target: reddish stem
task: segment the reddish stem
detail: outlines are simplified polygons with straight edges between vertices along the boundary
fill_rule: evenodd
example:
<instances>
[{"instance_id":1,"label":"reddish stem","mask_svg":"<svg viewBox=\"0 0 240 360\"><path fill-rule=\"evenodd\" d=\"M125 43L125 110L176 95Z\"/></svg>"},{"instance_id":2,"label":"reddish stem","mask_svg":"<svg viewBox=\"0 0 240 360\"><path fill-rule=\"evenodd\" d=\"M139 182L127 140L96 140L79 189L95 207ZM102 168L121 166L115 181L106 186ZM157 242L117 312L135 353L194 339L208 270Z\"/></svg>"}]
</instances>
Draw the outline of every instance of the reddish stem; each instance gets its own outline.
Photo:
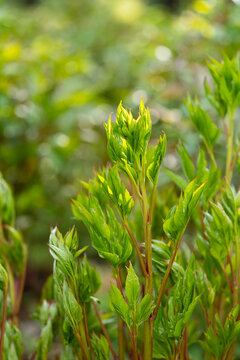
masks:
<instances>
[{"instance_id":1,"label":"reddish stem","mask_svg":"<svg viewBox=\"0 0 240 360\"><path fill-rule=\"evenodd\" d=\"M106 329L104 325L100 314L96 304L97 303L93 302L93 306L95 310L97 316L102 330L105 337L108 343L110 350L111 351L114 358L116 360L118 359L116 352L115 352L111 343L111 341Z\"/></svg>"}]
</instances>

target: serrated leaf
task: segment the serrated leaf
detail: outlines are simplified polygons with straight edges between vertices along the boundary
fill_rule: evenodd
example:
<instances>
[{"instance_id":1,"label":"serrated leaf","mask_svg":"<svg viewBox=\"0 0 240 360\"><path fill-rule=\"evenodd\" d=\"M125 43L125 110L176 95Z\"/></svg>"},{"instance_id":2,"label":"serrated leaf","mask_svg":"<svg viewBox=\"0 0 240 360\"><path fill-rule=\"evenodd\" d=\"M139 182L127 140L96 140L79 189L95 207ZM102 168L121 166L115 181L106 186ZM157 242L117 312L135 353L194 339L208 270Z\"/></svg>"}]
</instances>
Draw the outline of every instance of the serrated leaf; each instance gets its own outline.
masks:
<instances>
[{"instance_id":1,"label":"serrated leaf","mask_svg":"<svg viewBox=\"0 0 240 360\"><path fill-rule=\"evenodd\" d=\"M178 153L180 158L183 170L185 175L189 181L192 181L195 176L195 168L189 154L183 144L182 145L181 141L177 148Z\"/></svg>"},{"instance_id":2,"label":"serrated leaf","mask_svg":"<svg viewBox=\"0 0 240 360\"><path fill-rule=\"evenodd\" d=\"M88 228L92 241L93 246L98 252L100 257L107 259L114 267L118 265L126 263L132 252L132 248L129 236L126 231L118 221L114 212L110 206L106 204L103 210L98 199L94 196L89 196L85 194L81 194L73 203L73 211L76 217L84 222L85 226ZM126 191L123 184L122 185L125 191ZM125 192L125 196L127 196Z\"/></svg>"},{"instance_id":3,"label":"serrated leaf","mask_svg":"<svg viewBox=\"0 0 240 360\"><path fill-rule=\"evenodd\" d=\"M95 334L94 333L91 339L91 345L95 353L97 359L100 360L108 360L109 358L109 348L108 343L105 337L102 335L99 337Z\"/></svg>"},{"instance_id":4,"label":"serrated leaf","mask_svg":"<svg viewBox=\"0 0 240 360\"><path fill-rule=\"evenodd\" d=\"M116 286L112 284L109 296L110 302L110 306L117 315L129 326L130 326L129 311L129 307L127 303L123 297L120 291Z\"/></svg>"},{"instance_id":5,"label":"serrated leaf","mask_svg":"<svg viewBox=\"0 0 240 360\"><path fill-rule=\"evenodd\" d=\"M152 312L153 311L152 302L149 294L146 294L141 301L137 307L136 316L136 322L137 326L139 326L148 319Z\"/></svg>"},{"instance_id":6,"label":"serrated leaf","mask_svg":"<svg viewBox=\"0 0 240 360\"><path fill-rule=\"evenodd\" d=\"M126 295L128 300L129 306L135 309L140 297L140 286L138 278L132 266L132 264L131 263L128 269L128 273L127 275L125 289L126 287Z\"/></svg>"},{"instance_id":7,"label":"serrated leaf","mask_svg":"<svg viewBox=\"0 0 240 360\"><path fill-rule=\"evenodd\" d=\"M65 280L63 284L62 295L63 305L66 315L67 316L69 321L74 329L79 329L80 323L82 319L82 309L72 292L72 291L68 286Z\"/></svg>"}]
</instances>

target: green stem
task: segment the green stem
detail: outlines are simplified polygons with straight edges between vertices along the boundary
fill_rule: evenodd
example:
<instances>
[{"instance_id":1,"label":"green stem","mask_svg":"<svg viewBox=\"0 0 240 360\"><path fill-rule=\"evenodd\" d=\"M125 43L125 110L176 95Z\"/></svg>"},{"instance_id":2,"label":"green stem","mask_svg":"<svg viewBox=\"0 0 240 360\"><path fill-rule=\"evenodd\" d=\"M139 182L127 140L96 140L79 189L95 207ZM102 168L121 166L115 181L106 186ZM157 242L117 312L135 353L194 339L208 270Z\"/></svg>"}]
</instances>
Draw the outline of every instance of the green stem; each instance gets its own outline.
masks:
<instances>
[{"instance_id":1,"label":"green stem","mask_svg":"<svg viewBox=\"0 0 240 360\"><path fill-rule=\"evenodd\" d=\"M124 334L123 321L120 319L118 319L118 356L119 360L124 360Z\"/></svg>"},{"instance_id":2,"label":"green stem","mask_svg":"<svg viewBox=\"0 0 240 360\"><path fill-rule=\"evenodd\" d=\"M230 253L228 248L228 252L227 257L231 272L232 283L234 284L235 282L235 277L234 273L233 266Z\"/></svg>"},{"instance_id":3,"label":"green stem","mask_svg":"<svg viewBox=\"0 0 240 360\"><path fill-rule=\"evenodd\" d=\"M131 239L135 249L137 253L138 258L141 270L144 277L147 277L148 275L146 271L146 269L142 255L136 240L126 220L122 218L122 220L123 224L127 231Z\"/></svg>"},{"instance_id":4,"label":"green stem","mask_svg":"<svg viewBox=\"0 0 240 360\"><path fill-rule=\"evenodd\" d=\"M73 285L77 302L78 302L82 309L83 315L83 322L81 319L79 326L79 331L78 336L80 336L81 342L84 349L84 353L83 354L84 358L85 358L86 355L86 359L90 360L91 359L91 355L89 351L90 346L90 342L88 339L88 333L86 319L86 314L84 314L84 307L80 302L80 298L79 300L77 285L75 277L73 280ZM79 344L80 346L80 342L78 340Z\"/></svg>"},{"instance_id":5,"label":"green stem","mask_svg":"<svg viewBox=\"0 0 240 360\"><path fill-rule=\"evenodd\" d=\"M228 123L228 129L227 146L227 150L226 169L226 177L229 183L231 183L232 174L233 170L231 165L232 161L233 147L233 142L234 126L235 110L233 110L229 112L228 117L229 122Z\"/></svg>"},{"instance_id":6,"label":"green stem","mask_svg":"<svg viewBox=\"0 0 240 360\"><path fill-rule=\"evenodd\" d=\"M136 182L129 169L127 168L126 167L126 171L134 187L138 197L139 197L140 200L142 197L141 193L140 195L139 189Z\"/></svg>"},{"instance_id":7,"label":"green stem","mask_svg":"<svg viewBox=\"0 0 240 360\"><path fill-rule=\"evenodd\" d=\"M118 322L118 356L119 360L124 360L124 324L123 322L119 317ZM119 267L116 273L116 280L117 286L123 296L124 297L122 285L121 278L121 268Z\"/></svg>"},{"instance_id":8,"label":"green stem","mask_svg":"<svg viewBox=\"0 0 240 360\"><path fill-rule=\"evenodd\" d=\"M0 341L0 360L4 359L3 358L3 350L4 338L5 328L7 313L7 301L8 287L7 285L4 291L3 308L2 318L1 325L0 330L1 328Z\"/></svg>"},{"instance_id":9,"label":"green stem","mask_svg":"<svg viewBox=\"0 0 240 360\"><path fill-rule=\"evenodd\" d=\"M150 204L149 215L149 222L152 226L153 214L154 206L155 202L156 192L157 185L156 183L153 187L152 191Z\"/></svg>"},{"instance_id":10,"label":"green stem","mask_svg":"<svg viewBox=\"0 0 240 360\"><path fill-rule=\"evenodd\" d=\"M86 336L85 329L83 321L80 321L80 322L79 326L80 324L79 330L80 328L80 334L82 341L83 346L84 348L84 352L86 356L86 359L90 360L91 358L88 347Z\"/></svg>"},{"instance_id":11,"label":"green stem","mask_svg":"<svg viewBox=\"0 0 240 360\"><path fill-rule=\"evenodd\" d=\"M181 239L185 230L185 227L184 230L179 235L177 239L176 240L173 252L169 261L168 266L161 284L161 286L157 297L156 304L152 317L152 321L154 321L156 319L160 304L162 299L169 275L179 247Z\"/></svg>"},{"instance_id":12,"label":"green stem","mask_svg":"<svg viewBox=\"0 0 240 360\"><path fill-rule=\"evenodd\" d=\"M137 334L136 329L135 322L134 320L133 329L134 330L129 329L129 332L132 345L133 351L133 358L134 360L138 360L139 359L137 347Z\"/></svg>"},{"instance_id":13,"label":"green stem","mask_svg":"<svg viewBox=\"0 0 240 360\"><path fill-rule=\"evenodd\" d=\"M205 141L205 144L209 155L215 167L216 168L217 168L217 164L216 161L212 148L211 149Z\"/></svg>"},{"instance_id":14,"label":"green stem","mask_svg":"<svg viewBox=\"0 0 240 360\"><path fill-rule=\"evenodd\" d=\"M149 294L152 300L153 281L152 264L151 227L151 223L152 219L150 219L150 213L152 217L154 198L152 195L151 205L150 206L151 208L149 213L148 208L148 200L147 196L145 182L143 178L141 182L142 202L142 209L144 226L145 244L146 266L147 273L148 275L145 279L145 294ZM150 317L144 324L144 360L152 359L153 337L153 324Z\"/></svg>"}]
</instances>

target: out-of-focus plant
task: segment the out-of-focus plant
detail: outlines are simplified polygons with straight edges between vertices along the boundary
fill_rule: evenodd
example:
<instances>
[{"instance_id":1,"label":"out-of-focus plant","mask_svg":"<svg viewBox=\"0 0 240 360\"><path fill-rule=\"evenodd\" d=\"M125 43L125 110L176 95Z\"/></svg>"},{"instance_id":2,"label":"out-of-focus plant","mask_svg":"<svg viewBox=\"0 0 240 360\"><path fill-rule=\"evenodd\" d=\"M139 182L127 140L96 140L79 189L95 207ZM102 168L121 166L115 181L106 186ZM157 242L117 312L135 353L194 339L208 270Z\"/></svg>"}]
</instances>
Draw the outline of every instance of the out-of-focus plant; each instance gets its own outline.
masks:
<instances>
[{"instance_id":1,"label":"out-of-focus plant","mask_svg":"<svg viewBox=\"0 0 240 360\"><path fill-rule=\"evenodd\" d=\"M22 239L21 233L15 229L15 215L14 202L11 190L9 186L5 181L0 173L0 310L1 314L0 317L1 321L0 332L0 360L11 359L16 360L20 358L22 354L21 335L20 331L18 329L20 307L23 293L26 269L26 260L27 254L26 247Z\"/></svg>"},{"instance_id":2,"label":"out-of-focus plant","mask_svg":"<svg viewBox=\"0 0 240 360\"><path fill-rule=\"evenodd\" d=\"M197 99L193 101L189 96L185 102L189 115L203 142L195 165L184 144L180 142L178 152L184 175L177 175L169 169L164 170L182 191L173 207L167 202L160 206L158 196L171 195L171 189L159 188L159 172L165 156L167 144L166 136L163 131L154 147L150 140L152 124L149 110L141 100L137 118L120 104L117 110L115 122L110 118L105 125L108 153L112 163L96 172L92 181L82 183L82 190L72 204L74 216L83 222L89 231L93 247L103 261L107 261L112 268L113 280L109 293L109 305L99 307L98 291L101 285L100 277L96 269L90 265L85 253L88 247L81 247L74 227L64 237L57 228L52 229L49 240L49 250L54 260L53 271L44 288L40 305L35 316L40 320L42 331L32 359L48 359L54 341L58 341L58 358L63 359L109 359L122 360L126 358L137 360L159 359L180 360L195 359L194 348L198 349L203 359L229 360L235 358L237 339L240 333L239 284L240 280L239 227L240 194L232 182L233 173L238 171L237 165L240 149L235 128L235 113L240 104L238 89L240 77L239 56L230 59L225 56L221 62L210 60L208 67L213 79L212 85L205 84L206 96L218 111L221 121L216 125ZM19 234L14 228L13 200L7 184L2 180L1 213L3 235L0 243L3 247L0 271L1 319L0 355L3 359L21 358L20 332L16 329L18 308L23 290L18 291L23 277L26 261L26 252ZM226 141L225 167L219 166L215 156L215 148L220 141ZM8 298L10 308L8 316ZM160 216L157 209L161 209ZM12 352L10 357L9 346Z\"/></svg>"}]
</instances>

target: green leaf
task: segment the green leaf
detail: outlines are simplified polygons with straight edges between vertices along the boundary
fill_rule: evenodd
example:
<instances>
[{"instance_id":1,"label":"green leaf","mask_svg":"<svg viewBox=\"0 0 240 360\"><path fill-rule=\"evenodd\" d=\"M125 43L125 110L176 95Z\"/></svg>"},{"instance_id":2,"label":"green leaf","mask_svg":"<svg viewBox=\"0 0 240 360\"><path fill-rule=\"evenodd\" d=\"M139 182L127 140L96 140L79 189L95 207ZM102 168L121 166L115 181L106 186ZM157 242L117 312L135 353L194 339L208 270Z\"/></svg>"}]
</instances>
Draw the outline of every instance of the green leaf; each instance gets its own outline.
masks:
<instances>
[{"instance_id":1,"label":"green leaf","mask_svg":"<svg viewBox=\"0 0 240 360\"><path fill-rule=\"evenodd\" d=\"M151 314L153 310L151 298L149 294L146 294L141 301L137 307L136 316L136 322L137 326L139 326L148 319Z\"/></svg>"},{"instance_id":2,"label":"green leaf","mask_svg":"<svg viewBox=\"0 0 240 360\"><path fill-rule=\"evenodd\" d=\"M87 250L89 246L88 245L84 246L81 250L80 248L76 253L75 252L74 259L76 259L81 255Z\"/></svg>"},{"instance_id":3,"label":"green leaf","mask_svg":"<svg viewBox=\"0 0 240 360\"><path fill-rule=\"evenodd\" d=\"M196 306L198 301L199 301L200 296L198 296L192 301L188 308L184 313L183 317L179 320L178 321L175 326L174 335L176 337L181 337L184 329L190 318Z\"/></svg>"},{"instance_id":4,"label":"green leaf","mask_svg":"<svg viewBox=\"0 0 240 360\"><path fill-rule=\"evenodd\" d=\"M211 162L210 168L209 172L205 189L203 197L204 197L204 201L206 202L212 199L214 195L218 192L222 184L221 180L220 182L221 175L221 171L220 169L215 167L213 163Z\"/></svg>"},{"instance_id":5,"label":"green leaf","mask_svg":"<svg viewBox=\"0 0 240 360\"><path fill-rule=\"evenodd\" d=\"M130 326L129 307L127 303L123 297L120 291L116 286L112 284L109 296L110 302L110 306L117 315L129 326Z\"/></svg>"},{"instance_id":6,"label":"green leaf","mask_svg":"<svg viewBox=\"0 0 240 360\"><path fill-rule=\"evenodd\" d=\"M65 235L63 240L65 244L73 254L77 251L79 243L78 239L77 232L75 229L75 227L74 227Z\"/></svg>"},{"instance_id":7,"label":"green leaf","mask_svg":"<svg viewBox=\"0 0 240 360\"><path fill-rule=\"evenodd\" d=\"M166 150L167 142L165 133L164 132L162 137L161 135L158 141L158 144L155 146L153 154L149 163L147 167L147 171L146 172L147 176L152 183L156 185L158 177L159 170L163 160Z\"/></svg>"},{"instance_id":8,"label":"green leaf","mask_svg":"<svg viewBox=\"0 0 240 360\"><path fill-rule=\"evenodd\" d=\"M139 166L141 166L145 158L147 148L151 132L151 120L149 110L145 108L142 100L139 109L139 115L137 119L133 118L131 111L128 112L122 105L122 102L118 107L117 112L116 121L112 122L110 117L105 127L108 141L108 152L111 159L114 163L118 163L122 170L131 175L136 181L140 171Z\"/></svg>"},{"instance_id":9,"label":"green leaf","mask_svg":"<svg viewBox=\"0 0 240 360\"><path fill-rule=\"evenodd\" d=\"M131 212L134 205L134 202L132 197L129 193L124 184L120 179L117 166L112 167L114 168L108 168L100 174L97 174L97 178L109 200L112 201L121 214L123 218L127 217Z\"/></svg>"},{"instance_id":10,"label":"green leaf","mask_svg":"<svg viewBox=\"0 0 240 360\"><path fill-rule=\"evenodd\" d=\"M0 243L0 249L8 259L8 260L11 264L13 266L14 274L18 276L23 272L26 260L27 253L27 249L25 244L23 242L22 236L20 232L14 228L8 225L5 225L5 232L7 237L7 241L2 240Z\"/></svg>"},{"instance_id":11,"label":"green leaf","mask_svg":"<svg viewBox=\"0 0 240 360\"><path fill-rule=\"evenodd\" d=\"M53 325L56 320L58 312L57 311L57 307L56 303L49 303L45 300L44 300L41 306L39 316L41 321L42 329L39 341L38 342L36 354L36 359L41 360L46 360L48 359L48 355L51 347L54 335L53 334Z\"/></svg>"},{"instance_id":12,"label":"green leaf","mask_svg":"<svg viewBox=\"0 0 240 360\"><path fill-rule=\"evenodd\" d=\"M0 173L0 215L1 221L3 224L7 224L11 226L14 226L14 220L15 214L14 205L14 201L11 189Z\"/></svg>"},{"instance_id":13,"label":"green leaf","mask_svg":"<svg viewBox=\"0 0 240 360\"><path fill-rule=\"evenodd\" d=\"M164 169L164 170L174 183L178 186L179 186L180 189L184 190L187 186L188 183L187 182L184 178L176 174L170 170L168 169Z\"/></svg>"},{"instance_id":14,"label":"green leaf","mask_svg":"<svg viewBox=\"0 0 240 360\"><path fill-rule=\"evenodd\" d=\"M135 309L140 297L140 286L138 278L132 266L132 264L131 263L128 269L128 273L127 275L125 289L126 287L126 295L128 300L129 306Z\"/></svg>"},{"instance_id":15,"label":"green leaf","mask_svg":"<svg viewBox=\"0 0 240 360\"><path fill-rule=\"evenodd\" d=\"M8 276L7 272L4 267L0 264L0 290L5 291L6 288L8 284Z\"/></svg>"},{"instance_id":16,"label":"green leaf","mask_svg":"<svg viewBox=\"0 0 240 360\"><path fill-rule=\"evenodd\" d=\"M224 209L220 203L216 204L212 203L211 206L211 213L206 212L205 215L204 222L207 238L210 244L210 251L213 257L219 261L220 263L223 262L228 253L229 245L232 239L233 227L231 220L225 212Z\"/></svg>"},{"instance_id":17,"label":"green leaf","mask_svg":"<svg viewBox=\"0 0 240 360\"><path fill-rule=\"evenodd\" d=\"M211 325L209 326L205 335L205 342L201 342L201 345L206 349L208 353L213 355L217 359L222 359L223 355L227 354L230 347L239 334L240 332L240 321L236 321L239 313L239 305L235 306L229 313L225 321L224 326L219 318L218 314L215 315L215 319L216 325L214 331Z\"/></svg>"},{"instance_id":18,"label":"green leaf","mask_svg":"<svg viewBox=\"0 0 240 360\"><path fill-rule=\"evenodd\" d=\"M239 92L240 88L240 71L239 56L238 54L231 59L229 59L225 54L223 57L223 61L219 62L212 58L207 63L208 68L212 76L213 80L213 90L211 90L206 81L205 83L205 91L208 98L212 105L216 108L220 115L224 117L228 112L234 112L236 108L240 103L240 96Z\"/></svg>"},{"instance_id":19,"label":"green leaf","mask_svg":"<svg viewBox=\"0 0 240 360\"><path fill-rule=\"evenodd\" d=\"M105 204L105 209L103 210L97 198L92 195L80 194L77 199L73 201L73 211L76 217L84 222L89 231L94 248L98 251L100 257L107 259L114 267L120 264L125 264L132 252L132 248L129 236L126 231L119 223L113 210L109 205Z\"/></svg>"},{"instance_id":20,"label":"green leaf","mask_svg":"<svg viewBox=\"0 0 240 360\"><path fill-rule=\"evenodd\" d=\"M211 283L208 279L206 274L203 270L199 264L197 265L196 274L196 287L199 295L201 295L201 301L205 309L207 309L211 307L214 301L215 297L215 291Z\"/></svg>"},{"instance_id":21,"label":"green leaf","mask_svg":"<svg viewBox=\"0 0 240 360\"><path fill-rule=\"evenodd\" d=\"M63 306L67 317L73 328L78 330L82 319L82 309L72 292L72 291L68 286L66 282L64 280L62 292L62 296Z\"/></svg>"},{"instance_id":22,"label":"green leaf","mask_svg":"<svg viewBox=\"0 0 240 360\"><path fill-rule=\"evenodd\" d=\"M184 173L188 180L191 181L194 179L195 175L195 168L189 154L183 144L180 142L177 149L181 162Z\"/></svg>"},{"instance_id":23,"label":"green leaf","mask_svg":"<svg viewBox=\"0 0 240 360\"><path fill-rule=\"evenodd\" d=\"M197 104L198 105L195 105L190 97L188 97L186 102L185 102L188 109L189 114L190 118L202 136L207 145L211 148L213 147L213 146L216 142L221 132L211 120L207 113Z\"/></svg>"},{"instance_id":24,"label":"green leaf","mask_svg":"<svg viewBox=\"0 0 240 360\"><path fill-rule=\"evenodd\" d=\"M81 303L83 303L91 301L91 297L98 291L101 285L101 280L99 275L96 269L90 265L86 257L84 257L78 268L78 279L76 279L79 291L79 298Z\"/></svg>"},{"instance_id":25,"label":"green leaf","mask_svg":"<svg viewBox=\"0 0 240 360\"><path fill-rule=\"evenodd\" d=\"M194 179L186 188L184 192L184 196L181 196L179 202L178 206L173 208L169 213L164 222L163 227L164 231L169 238L174 242L175 242L178 237L182 234L186 227L190 217L198 202L203 192L205 184L203 184L196 188L196 182Z\"/></svg>"},{"instance_id":26,"label":"green leaf","mask_svg":"<svg viewBox=\"0 0 240 360\"><path fill-rule=\"evenodd\" d=\"M108 360L109 358L109 348L108 343L105 337L102 334L99 338L96 334L93 334L91 340L91 345L93 349L96 356L96 359L101 360Z\"/></svg>"},{"instance_id":27,"label":"green leaf","mask_svg":"<svg viewBox=\"0 0 240 360\"><path fill-rule=\"evenodd\" d=\"M204 150L200 148L200 149L197 161L197 172L196 174L199 185L200 184L206 181L207 181L208 175L208 170L206 169L207 165L207 160L206 162L205 154Z\"/></svg>"},{"instance_id":28,"label":"green leaf","mask_svg":"<svg viewBox=\"0 0 240 360\"><path fill-rule=\"evenodd\" d=\"M73 279L74 278L75 268L75 261L73 256L71 252L66 248L59 244L58 246L55 245L50 242L49 246L50 250L50 253L55 260L56 260L59 267L64 275L68 277L69 279ZM51 237L49 241L53 240L51 239Z\"/></svg>"},{"instance_id":29,"label":"green leaf","mask_svg":"<svg viewBox=\"0 0 240 360\"><path fill-rule=\"evenodd\" d=\"M22 358L23 347L22 344L22 338L20 330L10 321L7 321L5 325L4 343L3 346L3 359L10 360L18 360Z\"/></svg>"}]
</instances>

